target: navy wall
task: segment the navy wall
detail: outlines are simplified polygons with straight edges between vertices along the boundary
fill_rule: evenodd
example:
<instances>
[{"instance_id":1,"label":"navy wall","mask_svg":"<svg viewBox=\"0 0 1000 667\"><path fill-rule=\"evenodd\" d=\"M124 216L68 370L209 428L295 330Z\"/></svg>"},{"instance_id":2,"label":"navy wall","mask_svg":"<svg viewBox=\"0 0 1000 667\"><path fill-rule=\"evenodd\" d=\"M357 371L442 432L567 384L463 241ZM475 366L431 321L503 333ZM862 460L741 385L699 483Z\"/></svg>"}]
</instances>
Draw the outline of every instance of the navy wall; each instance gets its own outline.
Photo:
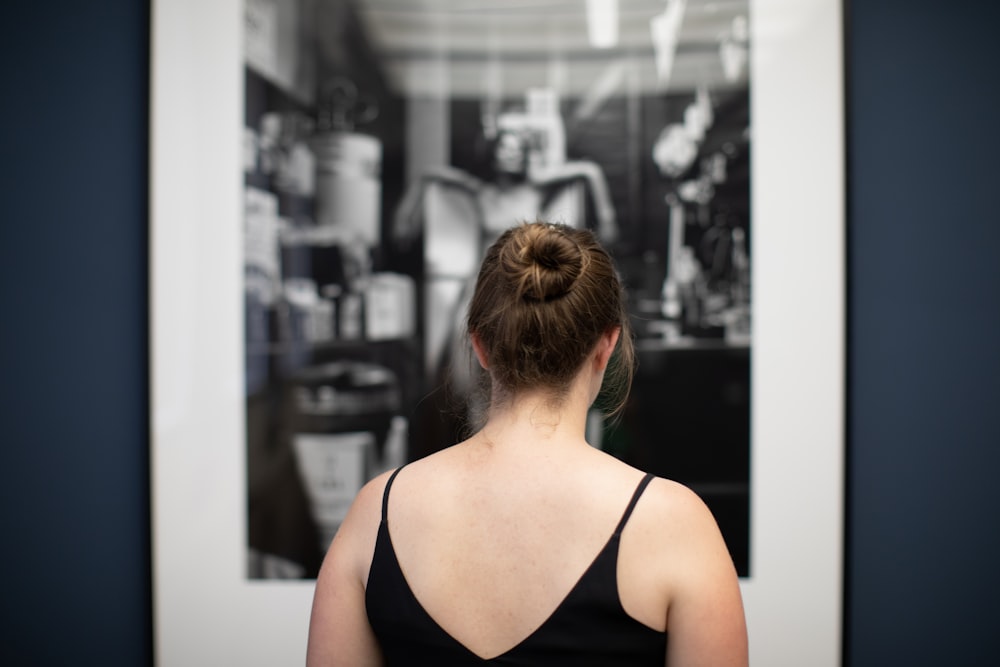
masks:
<instances>
[{"instance_id":1,"label":"navy wall","mask_svg":"<svg viewBox=\"0 0 1000 667\"><path fill-rule=\"evenodd\" d=\"M847 655L851 666L996 664L996 648L990 640L998 623L1000 528L997 475L1000 468L1000 107L1000 44L996 4L976 1L856 0L850 4L848 25L849 291L849 427Z\"/></svg>"},{"instance_id":2,"label":"navy wall","mask_svg":"<svg viewBox=\"0 0 1000 667\"><path fill-rule=\"evenodd\" d=\"M976 1L872 0L852 2L847 15L849 206L848 521L845 662L850 666L986 664L997 615L990 603L1000 597L995 567L1000 521L993 481L1000 466L1000 356L996 339L1000 307L1000 140L995 9ZM146 664L151 655L147 446L147 163L148 7L141 0L51 1L6 8L0 26L0 194L0 559L5 577L0 603L0 664Z\"/></svg>"},{"instance_id":3,"label":"navy wall","mask_svg":"<svg viewBox=\"0 0 1000 667\"><path fill-rule=\"evenodd\" d=\"M0 592L0 665L104 664L141 665L151 662L147 374L147 155L148 6L139 0L104 0L82 3L48 0L5 4L0 12L0 435Z\"/></svg>"}]
</instances>

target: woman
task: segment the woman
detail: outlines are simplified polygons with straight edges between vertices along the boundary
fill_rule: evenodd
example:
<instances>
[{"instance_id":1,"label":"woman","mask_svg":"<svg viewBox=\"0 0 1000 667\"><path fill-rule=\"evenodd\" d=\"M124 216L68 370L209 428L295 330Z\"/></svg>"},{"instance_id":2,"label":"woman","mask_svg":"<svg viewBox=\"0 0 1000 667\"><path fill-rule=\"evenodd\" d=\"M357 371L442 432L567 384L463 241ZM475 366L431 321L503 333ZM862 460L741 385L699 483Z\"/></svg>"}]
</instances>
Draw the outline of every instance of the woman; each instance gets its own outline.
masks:
<instances>
[{"instance_id":1,"label":"woman","mask_svg":"<svg viewBox=\"0 0 1000 667\"><path fill-rule=\"evenodd\" d=\"M331 545L317 582L309 634L308 665L476 665L746 665L747 635L736 573L719 531L706 505L682 485L647 475L588 445L584 437L586 414L606 379L624 395L635 363L623 293L610 258L591 232L539 222L508 229L487 251L466 320L473 349L491 384L486 422L471 438L379 477L364 487Z\"/></svg>"}]
</instances>

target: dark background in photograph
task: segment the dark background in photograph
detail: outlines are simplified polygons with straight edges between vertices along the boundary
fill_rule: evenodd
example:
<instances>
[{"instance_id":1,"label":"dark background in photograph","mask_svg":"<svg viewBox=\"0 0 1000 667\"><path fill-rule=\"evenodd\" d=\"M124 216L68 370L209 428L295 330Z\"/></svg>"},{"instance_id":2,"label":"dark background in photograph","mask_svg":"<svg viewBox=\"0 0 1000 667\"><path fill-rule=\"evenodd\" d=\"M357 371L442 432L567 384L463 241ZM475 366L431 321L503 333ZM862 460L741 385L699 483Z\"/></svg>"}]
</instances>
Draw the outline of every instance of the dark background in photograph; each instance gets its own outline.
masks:
<instances>
[{"instance_id":1,"label":"dark background in photograph","mask_svg":"<svg viewBox=\"0 0 1000 667\"><path fill-rule=\"evenodd\" d=\"M1000 277L997 186L1000 96L995 68L1000 59L996 8L976 0L851 2L847 14L846 56L849 175L848 426L845 663L851 667L989 664L994 661L1000 513L994 482L1000 463L1000 423L995 416L1000 387L997 293ZM142 665L152 662L149 495L147 170L149 7L141 0L82 3L53 0L7 7L0 29L2 220L0 224L0 476L0 560L6 576L0 606L0 663Z\"/></svg>"}]
</instances>

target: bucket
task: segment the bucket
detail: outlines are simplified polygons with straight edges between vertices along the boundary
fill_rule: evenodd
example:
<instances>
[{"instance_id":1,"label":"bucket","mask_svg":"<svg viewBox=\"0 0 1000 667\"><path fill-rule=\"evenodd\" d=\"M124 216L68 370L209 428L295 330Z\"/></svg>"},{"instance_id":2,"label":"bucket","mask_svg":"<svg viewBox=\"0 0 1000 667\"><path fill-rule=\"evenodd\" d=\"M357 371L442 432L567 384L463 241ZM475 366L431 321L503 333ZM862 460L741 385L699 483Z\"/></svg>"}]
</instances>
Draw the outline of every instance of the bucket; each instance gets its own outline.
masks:
<instances>
[{"instance_id":1,"label":"bucket","mask_svg":"<svg viewBox=\"0 0 1000 667\"><path fill-rule=\"evenodd\" d=\"M380 221L382 144L377 138L356 132L330 131L316 135L310 143L316 162L315 196L316 218L319 225L337 229L341 238L359 241L372 248L380 243Z\"/></svg>"},{"instance_id":2,"label":"bucket","mask_svg":"<svg viewBox=\"0 0 1000 667\"><path fill-rule=\"evenodd\" d=\"M344 360L305 369L293 378L288 397L292 420L292 443L297 467L319 534L321 549L325 551L344 518L354 498L363 486L380 468L385 455L386 442L400 407L401 397L397 376L392 370L380 365L350 360Z\"/></svg>"}]
</instances>

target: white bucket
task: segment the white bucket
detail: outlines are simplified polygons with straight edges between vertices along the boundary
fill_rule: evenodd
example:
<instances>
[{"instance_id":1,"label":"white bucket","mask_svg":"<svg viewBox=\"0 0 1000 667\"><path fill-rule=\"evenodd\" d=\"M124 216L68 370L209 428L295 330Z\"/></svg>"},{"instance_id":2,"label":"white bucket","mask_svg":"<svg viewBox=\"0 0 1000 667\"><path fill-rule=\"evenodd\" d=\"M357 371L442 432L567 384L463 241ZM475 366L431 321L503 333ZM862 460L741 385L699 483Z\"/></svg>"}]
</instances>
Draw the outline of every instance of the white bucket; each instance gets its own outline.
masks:
<instances>
[{"instance_id":1,"label":"white bucket","mask_svg":"<svg viewBox=\"0 0 1000 667\"><path fill-rule=\"evenodd\" d=\"M360 241L372 248L380 243L380 213L382 144L377 138L359 133L334 131L318 135L311 142L316 161L316 217L319 225L336 228L342 238Z\"/></svg>"}]
</instances>

